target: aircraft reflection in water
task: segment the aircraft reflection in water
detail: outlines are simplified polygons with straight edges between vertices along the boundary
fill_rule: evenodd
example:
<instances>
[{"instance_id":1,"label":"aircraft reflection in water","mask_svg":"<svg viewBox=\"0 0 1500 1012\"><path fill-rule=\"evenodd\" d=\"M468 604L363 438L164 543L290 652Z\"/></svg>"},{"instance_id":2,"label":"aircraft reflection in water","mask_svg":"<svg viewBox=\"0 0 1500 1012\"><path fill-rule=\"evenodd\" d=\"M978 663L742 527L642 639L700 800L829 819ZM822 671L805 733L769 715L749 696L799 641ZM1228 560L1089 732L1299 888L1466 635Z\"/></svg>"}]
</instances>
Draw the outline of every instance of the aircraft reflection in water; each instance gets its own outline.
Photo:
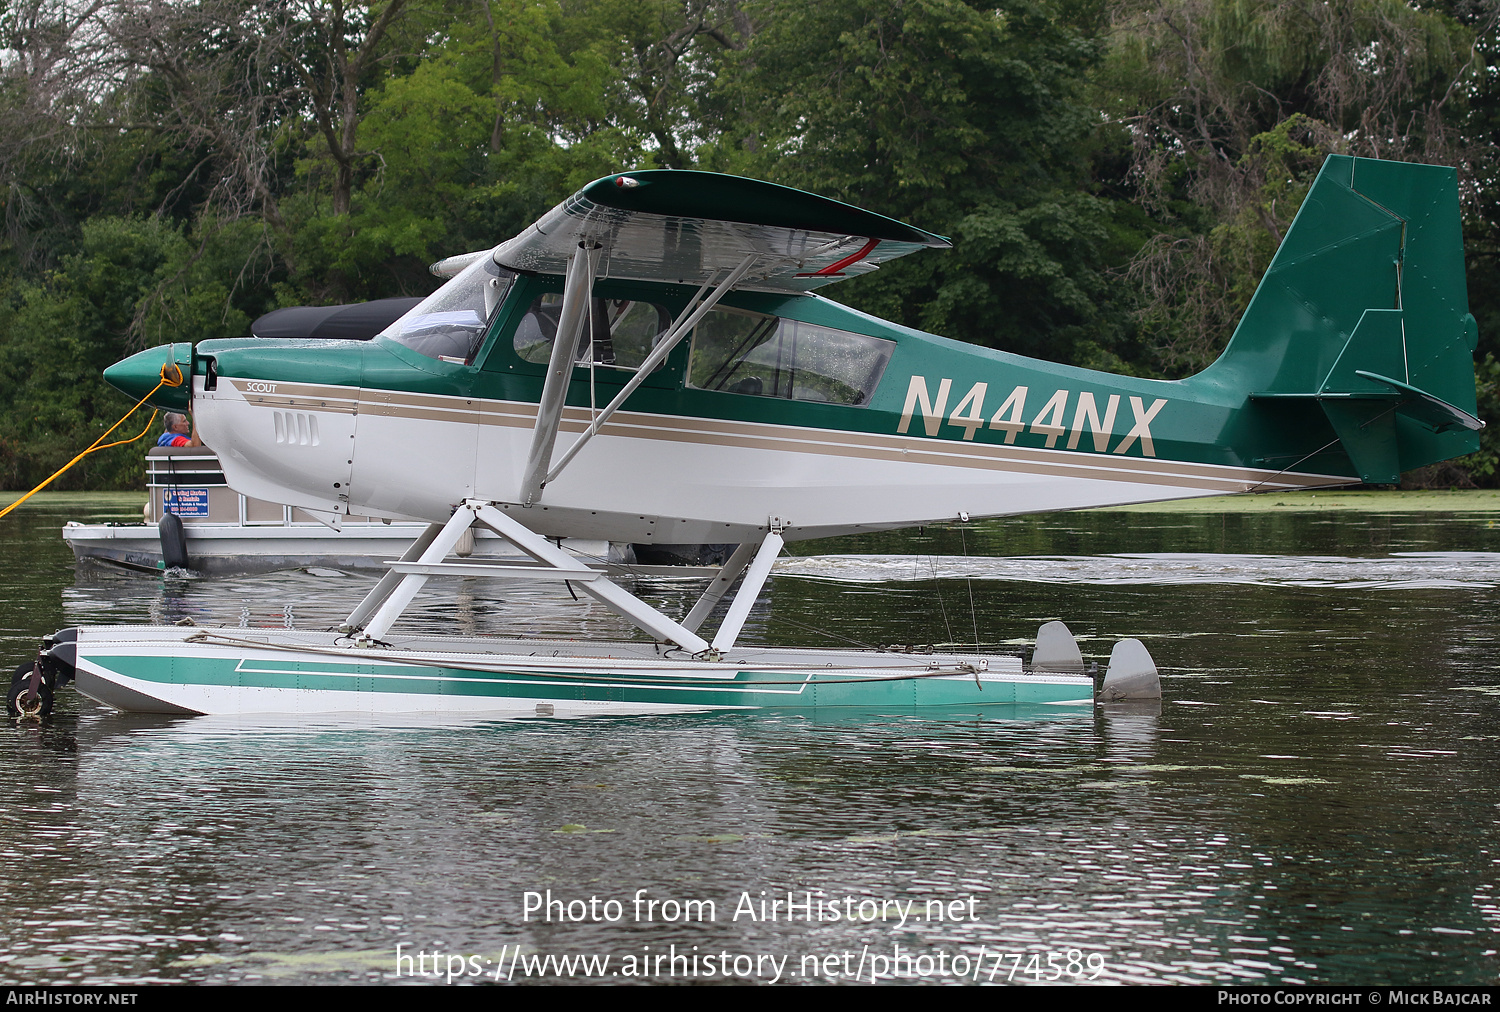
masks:
<instances>
[{"instance_id":1,"label":"aircraft reflection in water","mask_svg":"<svg viewBox=\"0 0 1500 1012\"><path fill-rule=\"evenodd\" d=\"M1115 376L964 345L875 319L813 294L819 288L947 239L866 211L767 183L706 173L654 171L614 174L583 188L513 240L433 266L450 281L371 342L239 340L154 348L109 368L106 379L139 399L178 369L192 382L156 391L151 403L191 411L236 491L337 517L352 513L431 524L335 634L83 629L74 656L81 690L121 708L211 712L286 710L637 712L725 706L919 705L984 702L1091 702L1094 687L1066 630L1048 632L1029 667L1014 658L736 648L745 619L784 541L961 519L1230 493L1398 480L1399 472L1478 449L1472 352L1478 335L1466 298L1455 173L1451 169L1334 156L1327 161L1222 358L1180 382ZM392 625L431 575L493 575L566 581L627 618L661 644L390 639ZM638 543L735 542L740 546L685 617L668 617L546 540L566 536ZM534 561L520 565L450 561L450 552L474 523L496 530ZM1120 695L1158 692L1150 659L1135 641L1121 641L1105 689ZM699 630L740 576L744 579L710 640Z\"/></svg>"}]
</instances>

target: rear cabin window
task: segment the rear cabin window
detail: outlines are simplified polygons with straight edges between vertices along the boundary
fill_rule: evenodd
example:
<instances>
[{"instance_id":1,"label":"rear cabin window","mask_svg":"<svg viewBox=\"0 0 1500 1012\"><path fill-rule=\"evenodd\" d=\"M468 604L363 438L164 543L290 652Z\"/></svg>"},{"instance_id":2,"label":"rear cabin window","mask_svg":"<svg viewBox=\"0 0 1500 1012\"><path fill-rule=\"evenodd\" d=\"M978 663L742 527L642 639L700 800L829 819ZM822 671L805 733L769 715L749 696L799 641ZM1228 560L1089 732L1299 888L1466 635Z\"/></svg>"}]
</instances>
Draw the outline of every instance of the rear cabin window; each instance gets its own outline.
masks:
<instances>
[{"instance_id":1,"label":"rear cabin window","mask_svg":"<svg viewBox=\"0 0 1500 1012\"><path fill-rule=\"evenodd\" d=\"M591 354L594 364L634 370L638 368L671 324L672 316L663 306L631 300L594 298L592 302L592 328L586 323L580 336L574 364L589 365ZM562 309L563 295L549 292L534 300L514 333L514 348L524 361L545 364L549 361Z\"/></svg>"},{"instance_id":2,"label":"rear cabin window","mask_svg":"<svg viewBox=\"0 0 1500 1012\"><path fill-rule=\"evenodd\" d=\"M699 389L847 405L866 405L872 397L893 352L894 342L821 326L726 308L711 310L694 329L688 384Z\"/></svg>"}]
</instances>

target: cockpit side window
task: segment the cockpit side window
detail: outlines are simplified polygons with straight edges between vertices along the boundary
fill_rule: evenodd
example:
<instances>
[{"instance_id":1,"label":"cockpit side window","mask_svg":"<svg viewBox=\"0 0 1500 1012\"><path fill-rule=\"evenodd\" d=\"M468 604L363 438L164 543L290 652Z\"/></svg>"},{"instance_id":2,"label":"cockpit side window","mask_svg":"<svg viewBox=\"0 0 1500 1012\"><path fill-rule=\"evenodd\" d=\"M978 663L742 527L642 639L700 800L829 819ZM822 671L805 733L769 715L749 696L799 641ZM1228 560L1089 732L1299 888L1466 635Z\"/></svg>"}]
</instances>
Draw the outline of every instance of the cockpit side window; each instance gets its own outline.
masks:
<instances>
[{"instance_id":1,"label":"cockpit side window","mask_svg":"<svg viewBox=\"0 0 1500 1012\"><path fill-rule=\"evenodd\" d=\"M576 365L588 366L591 356L594 364L632 370L638 368L670 325L672 318L668 310L660 305L632 300L595 297L591 306L591 325L587 323L581 332L575 358ZM514 346L517 353L525 361L544 364L549 361L561 314L563 295L556 293L546 293L534 300L515 331Z\"/></svg>"},{"instance_id":2,"label":"cockpit side window","mask_svg":"<svg viewBox=\"0 0 1500 1012\"><path fill-rule=\"evenodd\" d=\"M689 386L706 390L856 406L869 403L895 348L894 342L817 325L726 308L710 310L694 329L688 377Z\"/></svg>"},{"instance_id":3,"label":"cockpit side window","mask_svg":"<svg viewBox=\"0 0 1500 1012\"><path fill-rule=\"evenodd\" d=\"M550 358L550 351L558 328L563 298L561 294L547 293L534 300L514 332L514 346L518 355L525 361L541 364L547 363Z\"/></svg>"},{"instance_id":4,"label":"cockpit side window","mask_svg":"<svg viewBox=\"0 0 1500 1012\"><path fill-rule=\"evenodd\" d=\"M471 365L483 342L487 329L514 281L516 275L494 263L492 257L485 255L469 266L384 331L383 335L427 357L454 364Z\"/></svg>"}]
</instances>

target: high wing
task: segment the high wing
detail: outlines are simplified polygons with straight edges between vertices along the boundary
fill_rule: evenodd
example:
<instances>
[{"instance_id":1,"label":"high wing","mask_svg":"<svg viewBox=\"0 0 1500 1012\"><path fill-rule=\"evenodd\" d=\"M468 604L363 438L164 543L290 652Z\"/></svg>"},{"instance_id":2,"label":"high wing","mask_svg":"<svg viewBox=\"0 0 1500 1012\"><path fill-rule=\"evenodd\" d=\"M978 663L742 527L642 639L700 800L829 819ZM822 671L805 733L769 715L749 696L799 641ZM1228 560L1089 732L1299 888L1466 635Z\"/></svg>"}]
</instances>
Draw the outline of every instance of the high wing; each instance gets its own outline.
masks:
<instances>
[{"instance_id":1,"label":"high wing","mask_svg":"<svg viewBox=\"0 0 1500 1012\"><path fill-rule=\"evenodd\" d=\"M804 292L877 269L881 264L924 248L948 248L949 239L850 205L772 183L715 173L668 170L646 170L616 174L594 181L552 209L530 227L492 252L496 263L512 270L563 275L573 253L581 246L599 252L594 278L701 284L755 255L755 264L735 287L786 294ZM451 277L487 251L451 257L431 267L438 276Z\"/></svg>"},{"instance_id":2,"label":"high wing","mask_svg":"<svg viewBox=\"0 0 1500 1012\"><path fill-rule=\"evenodd\" d=\"M949 239L850 205L764 181L700 171L648 170L610 175L590 183L491 254L496 264L513 271L564 276L564 295L519 497L526 507L540 500L542 493L704 315L729 291L749 289L785 295L806 293L833 282L875 270L879 264L925 248L950 248ZM577 339L584 324L585 305L596 281L604 279L699 285L698 293L658 340L638 370L554 465L553 451L572 374ZM452 277L487 254L482 251L455 256L430 267L434 274Z\"/></svg>"}]
</instances>

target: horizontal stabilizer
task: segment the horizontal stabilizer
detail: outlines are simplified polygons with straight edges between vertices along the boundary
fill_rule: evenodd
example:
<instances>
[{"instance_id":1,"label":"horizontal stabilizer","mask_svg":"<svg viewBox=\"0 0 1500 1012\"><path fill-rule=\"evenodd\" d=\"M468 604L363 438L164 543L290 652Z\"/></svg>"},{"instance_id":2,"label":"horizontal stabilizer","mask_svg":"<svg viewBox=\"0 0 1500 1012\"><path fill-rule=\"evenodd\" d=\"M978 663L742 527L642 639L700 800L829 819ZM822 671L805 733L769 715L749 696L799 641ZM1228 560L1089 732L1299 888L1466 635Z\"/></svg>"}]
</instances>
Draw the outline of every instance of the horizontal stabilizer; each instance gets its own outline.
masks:
<instances>
[{"instance_id":1,"label":"horizontal stabilizer","mask_svg":"<svg viewBox=\"0 0 1500 1012\"><path fill-rule=\"evenodd\" d=\"M1400 381L1362 370L1357 370L1356 375L1364 379L1384 385L1395 391L1399 399L1397 404L1396 411L1429 427L1435 432L1455 431L1461 429L1477 432L1486 427L1484 422L1468 412L1433 395Z\"/></svg>"},{"instance_id":2,"label":"horizontal stabilizer","mask_svg":"<svg viewBox=\"0 0 1500 1012\"><path fill-rule=\"evenodd\" d=\"M1399 482L1401 471L1408 468L1403 461L1403 434L1397 415L1412 420L1431 432L1479 431L1485 424L1469 412L1407 382L1391 378L1387 373L1407 374L1408 353L1403 310L1366 310L1316 392L1253 393L1252 401L1316 401L1320 405L1351 462L1365 483L1390 484Z\"/></svg>"}]
</instances>

